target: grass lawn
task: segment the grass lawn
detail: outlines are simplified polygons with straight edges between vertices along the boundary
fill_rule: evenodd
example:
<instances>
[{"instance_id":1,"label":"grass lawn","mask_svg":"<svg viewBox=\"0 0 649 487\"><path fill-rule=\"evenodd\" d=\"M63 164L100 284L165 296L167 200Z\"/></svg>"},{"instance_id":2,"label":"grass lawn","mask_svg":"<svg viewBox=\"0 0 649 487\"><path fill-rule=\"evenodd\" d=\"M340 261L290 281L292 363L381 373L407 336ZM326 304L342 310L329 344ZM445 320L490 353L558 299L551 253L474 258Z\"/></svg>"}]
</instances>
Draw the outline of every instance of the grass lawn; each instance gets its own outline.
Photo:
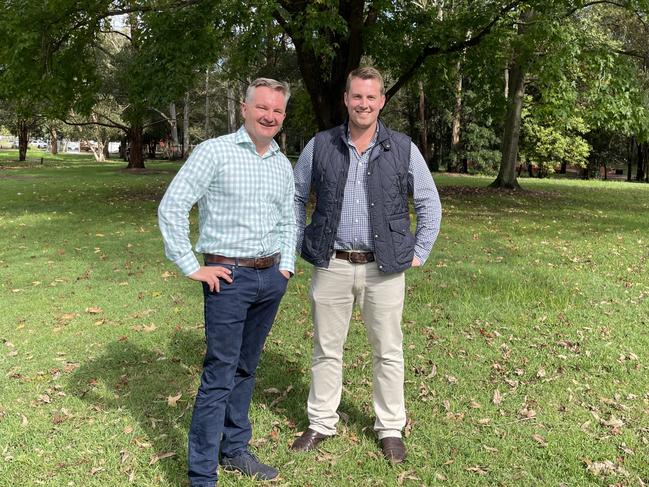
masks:
<instances>
[{"instance_id":1,"label":"grass lawn","mask_svg":"<svg viewBox=\"0 0 649 487\"><path fill-rule=\"evenodd\" d=\"M253 446L259 457L281 469L280 486L635 486L649 484L649 185L615 182L523 179L524 193L499 193L486 189L489 178L437 175L444 211L442 231L426 267L407 273L407 297L403 327L405 340L408 462L392 468L381 457L372 430L371 353L357 314L349 332L339 435L311 454L292 454L287 447L305 426L312 330L307 294L311 267L300 260L262 358L250 417L254 424ZM202 299L198 284L183 277L165 258L156 220L156 206L179 164L148 161L146 172L126 173L123 162L96 163L86 156L53 157L31 150L28 163L15 163L16 151L0 152L0 486L186 486L186 438L203 355ZM251 486L257 483L229 472L220 474L219 486Z\"/></svg>"}]
</instances>

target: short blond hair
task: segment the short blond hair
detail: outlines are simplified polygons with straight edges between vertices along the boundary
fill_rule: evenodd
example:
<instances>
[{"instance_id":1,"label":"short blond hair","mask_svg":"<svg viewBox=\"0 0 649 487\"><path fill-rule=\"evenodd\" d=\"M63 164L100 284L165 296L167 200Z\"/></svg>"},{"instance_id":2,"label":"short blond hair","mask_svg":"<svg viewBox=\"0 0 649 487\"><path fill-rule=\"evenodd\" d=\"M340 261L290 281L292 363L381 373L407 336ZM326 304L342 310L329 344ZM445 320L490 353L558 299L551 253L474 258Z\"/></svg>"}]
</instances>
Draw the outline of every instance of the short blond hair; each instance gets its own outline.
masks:
<instances>
[{"instance_id":1,"label":"short blond hair","mask_svg":"<svg viewBox=\"0 0 649 487\"><path fill-rule=\"evenodd\" d=\"M356 69L350 72L347 78L345 91L349 92L352 78L358 78L366 80L369 79L374 79L378 81L380 85L380 92L383 96L385 93L384 81L382 76L379 71L375 68L370 66L364 66Z\"/></svg>"},{"instance_id":2,"label":"short blond hair","mask_svg":"<svg viewBox=\"0 0 649 487\"><path fill-rule=\"evenodd\" d=\"M286 104L290 97L290 88L287 82L281 82L273 79L267 78L258 78L251 82L246 91L245 100L248 104L252 98L254 91L257 87L267 87L273 90L280 92L284 95Z\"/></svg>"}]
</instances>

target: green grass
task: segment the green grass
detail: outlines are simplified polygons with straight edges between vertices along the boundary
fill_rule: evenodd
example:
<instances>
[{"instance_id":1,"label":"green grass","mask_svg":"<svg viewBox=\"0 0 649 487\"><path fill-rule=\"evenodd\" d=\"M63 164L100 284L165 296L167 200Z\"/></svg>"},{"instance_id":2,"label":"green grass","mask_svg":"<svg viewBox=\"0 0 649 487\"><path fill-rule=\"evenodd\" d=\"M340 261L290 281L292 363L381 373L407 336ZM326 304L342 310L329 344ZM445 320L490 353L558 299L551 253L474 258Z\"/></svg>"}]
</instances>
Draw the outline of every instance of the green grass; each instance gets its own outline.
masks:
<instances>
[{"instance_id":1,"label":"green grass","mask_svg":"<svg viewBox=\"0 0 649 487\"><path fill-rule=\"evenodd\" d=\"M256 453L281 470L280 486L500 485L634 486L649 482L649 377L647 369L649 344L649 186L616 182L523 179L524 194L499 193L486 189L489 178L436 175L444 209L442 232L425 268L407 272L407 300L404 316L409 459L403 466L391 467L381 458L372 432L371 355L362 324L355 315L346 350L345 386L339 434L314 453L295 455L287 447L307 425L305 403L309 385L311 323L307 296L310 268L301 260L264 351L251 412ZM86 156L50 156L30 151L28 163L15 163L15 151L0 151L0 367L0 486L186 486L186 437L203 354L202 300L198 284L184 278L165 259L156 221L156 205L179 164L148 161L146 173L128 173L121 162L96 163ZM254 481L223 472L218 485L255 485Z\"/></svg>"}]
</instances>

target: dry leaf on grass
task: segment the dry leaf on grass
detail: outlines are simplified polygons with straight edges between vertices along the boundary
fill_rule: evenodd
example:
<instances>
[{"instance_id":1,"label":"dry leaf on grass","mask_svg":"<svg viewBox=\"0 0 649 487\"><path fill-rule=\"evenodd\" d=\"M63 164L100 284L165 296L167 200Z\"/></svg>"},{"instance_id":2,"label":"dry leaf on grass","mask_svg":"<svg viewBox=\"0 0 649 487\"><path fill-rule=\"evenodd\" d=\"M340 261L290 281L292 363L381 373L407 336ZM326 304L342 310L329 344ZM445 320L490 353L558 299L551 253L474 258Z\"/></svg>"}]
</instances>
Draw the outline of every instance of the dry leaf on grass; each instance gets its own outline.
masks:
<instances>
[{"instance_id":1,"label":"dry leaf on grass","mask_svg":"<svg viewBox=\"0 0 649 487\"><path fill-rule=\"evenodd\" d=\"M624 476L628 476L630 474L625 469L618 464L613 462L609 460L598 462L592 462L586 459L587 469L591 474L597 476L620 475Z\"/></svg>"},{"instance_id":2,"label":"dry leaf on grass","mask_svg":"<svg viewBox=\"0 0 649 487\"><path fill-rule=\"evenodd\" d=\"M177 401L182 397L182 393L179 392L176 396L168 396L167 398L167 402L168 406L172 407L176 407L177 405Z\"/></svg>"},{"instance_id":3,"label":"dry leaf on grass","mask_svg":"<svg viewBox=\"0 0 649 487\"><path fill-rule=\"evenodd\" d=\"M540 446L545 447L547 446L547 442L545 438L542 436L538 434L534 434L533 436L532 434L532 439L537 442Z\"/></svg>"},{"instance_id":4,"label":"dry leaf on grass","mask_svg":"<svg viewBox=\"0 0 649 487\"><path fill-rule=\"evenodd\" d=\"M493 404L497 405L501 404L503 398L499 390L497 389L496 389L493 394L492 401Z\"/></svg>"},{"instance_id":5,"label":"dry leaf on grass","mask_svg":"<svg viewBox=\"0 0 649 487\"><path fill-rule=\"evenodd\" d=\"M174 452L159 452L161 453L157 453L151 457L149 464L150 465L152 465L163 459L175 456L177 454Z\"/></svg>"}]
</instances>

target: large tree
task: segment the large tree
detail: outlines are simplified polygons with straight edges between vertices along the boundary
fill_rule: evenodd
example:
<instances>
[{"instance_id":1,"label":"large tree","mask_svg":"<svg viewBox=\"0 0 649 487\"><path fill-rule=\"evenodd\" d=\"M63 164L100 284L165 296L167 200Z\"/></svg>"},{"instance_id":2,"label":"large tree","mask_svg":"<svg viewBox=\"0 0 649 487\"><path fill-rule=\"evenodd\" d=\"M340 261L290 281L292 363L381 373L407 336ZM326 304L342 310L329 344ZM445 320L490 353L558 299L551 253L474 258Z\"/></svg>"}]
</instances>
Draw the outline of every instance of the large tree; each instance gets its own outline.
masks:
<instances>
[{"instance_id":1,"label":"large tree","mask_svg":"<svg viewBox=\"0 0 649 487\"><path fill-rule=\"evenodd\" d=\"M194 0L100 0L82 3L72 0L49 2L29 0L20 2L6 1L0 19L0 98L24 100L42 107L47 115L66 118L69 110L92 118L92 109L98 101L105 97L107 92L124 107L121 116L131 146L129 167L143 167L142 135L146 116L152 107L165 106L182 97L197 75L217 54L217 38L219 19L218 2ZM119 35L123 40L116 53L106 49L106 37ZM124 26L116 27L115 22L123 22Z\"/></svg>"}]
</instances>

